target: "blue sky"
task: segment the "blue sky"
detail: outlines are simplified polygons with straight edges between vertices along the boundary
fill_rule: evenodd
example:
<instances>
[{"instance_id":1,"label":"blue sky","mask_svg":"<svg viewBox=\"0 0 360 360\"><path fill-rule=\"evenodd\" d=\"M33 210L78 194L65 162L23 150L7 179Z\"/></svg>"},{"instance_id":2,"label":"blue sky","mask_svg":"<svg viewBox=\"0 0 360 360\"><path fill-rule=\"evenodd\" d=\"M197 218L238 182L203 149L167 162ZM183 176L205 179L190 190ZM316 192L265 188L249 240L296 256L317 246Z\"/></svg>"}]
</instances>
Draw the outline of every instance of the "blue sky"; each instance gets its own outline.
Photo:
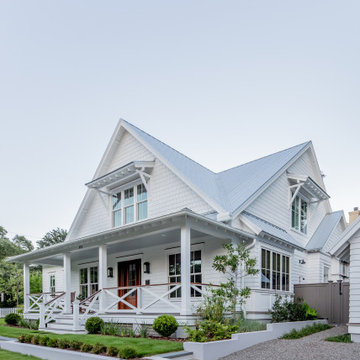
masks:
<instances>
[{"instance_id":1,"label":"blue sky","mask_svg":"<svg viewBox=\"0 0 360 360\"><path fill-rule=\"evenodd\" d=\"M360 9L359 1L186 1L97 1L85 0L69 1L1 0L0 5L0 157L2 169L0 180L0 224L12 233L24 234L33 240L40 238L49 230L58 226L68 229L85 192L84 183L90 180L119 118L124 118L157 137L213 170L218 171L311 139L314 144L334 210L343 209L347 212L354 206L360 206L358 152L360 128L360 36L358 16Z\"/></svg>"}]
</instances>

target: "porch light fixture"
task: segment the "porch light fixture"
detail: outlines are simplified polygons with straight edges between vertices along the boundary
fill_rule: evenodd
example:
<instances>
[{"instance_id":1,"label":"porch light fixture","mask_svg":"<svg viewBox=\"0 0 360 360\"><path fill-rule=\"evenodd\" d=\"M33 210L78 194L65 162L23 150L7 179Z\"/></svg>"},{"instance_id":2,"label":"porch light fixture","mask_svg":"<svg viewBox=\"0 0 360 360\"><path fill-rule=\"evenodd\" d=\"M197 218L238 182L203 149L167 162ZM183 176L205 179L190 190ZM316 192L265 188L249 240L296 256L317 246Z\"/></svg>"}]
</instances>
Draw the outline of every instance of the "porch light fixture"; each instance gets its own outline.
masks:
<instances>
[{"instance_id":1,"label":"porch light fixture","mask_svg":"<svg viewBox=\"0 0 360 360\"><path fill-rule=\"evenodd\" d=\"M302 260L299 260L299 264L303 264L302 265L306 264L305 260L304 259L300 259Z\"/></svg>"},{"instance_id":2,"label":"porch light fixture","mask_svg":"<svg viewBox=\"0 0 360 360\"><path fill-rule=\"evenodd\" d=\"M144 262L143 266L143 270L144 274L150 274L150 263L148 262Z\"/></svg>"},{"instance_id":3,"label":"porch light fixture","mask_svg":"<svg viewBox=\"0 0 360 360\"><path fill-rule=\"evenodd\" d=\"M109 278L113 278L113 268L112 267L108 267L107 270L107 277Z\"/></svg>"}]
</instances>

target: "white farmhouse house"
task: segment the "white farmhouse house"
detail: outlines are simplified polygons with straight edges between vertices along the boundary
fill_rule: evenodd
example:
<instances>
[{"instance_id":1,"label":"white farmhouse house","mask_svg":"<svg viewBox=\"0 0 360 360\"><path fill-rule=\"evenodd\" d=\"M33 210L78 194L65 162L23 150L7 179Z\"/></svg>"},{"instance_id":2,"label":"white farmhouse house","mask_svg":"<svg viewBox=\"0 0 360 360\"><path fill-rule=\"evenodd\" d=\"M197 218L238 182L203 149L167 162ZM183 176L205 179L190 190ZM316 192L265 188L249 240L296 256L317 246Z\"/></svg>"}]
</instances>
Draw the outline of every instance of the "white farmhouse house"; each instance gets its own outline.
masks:
<instances>
[{"instance_id":1,"label":"white farmhouse house","mask_svg":"<svg viewBox=\"0 0 360 360\"><path fill-rule=\"evenodd\" d=\"M345 228L343 212L332 212L312 143L307 142L236 167L217 173L213 172L124 120L120 120L92 180L86 184L88 189L64 243L11 258L11 261L24 263L25 317L48 317L40 323L49 328L71 328L79 316L81 324L89 316L97 315L108 321L127 323L151 323L156 316L163 313L173 314L181 321L192 322L196 316L196 308L207 288L220 283L222 278L212 267L214 256L222 252L224 242L246 242L260 270L258 275L247 278L245 282L253 291L245 307L248 318L267 319L275 294L292 294L294 283L323 282L340 278L339 261L327 252L335 245ZM29 268L30 264L41 264L43 268L43 294L29 294ZM77 298L81 300L79 313Z\"/></svg>"}]
</instances>

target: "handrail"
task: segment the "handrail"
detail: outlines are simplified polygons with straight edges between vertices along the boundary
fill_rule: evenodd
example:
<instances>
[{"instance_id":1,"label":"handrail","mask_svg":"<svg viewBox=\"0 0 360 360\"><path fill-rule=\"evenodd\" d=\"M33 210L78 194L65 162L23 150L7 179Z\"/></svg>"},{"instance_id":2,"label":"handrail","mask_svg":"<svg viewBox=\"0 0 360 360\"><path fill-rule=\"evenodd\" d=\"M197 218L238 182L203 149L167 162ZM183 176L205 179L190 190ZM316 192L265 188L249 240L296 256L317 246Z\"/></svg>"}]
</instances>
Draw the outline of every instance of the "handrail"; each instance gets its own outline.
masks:
<instances>
[{"instance_id":1,"label":"handrail","mask_svg":"<svg viewBox=\"0 0 360 360\"><path fill-rule=\"evenodd\" d=\"M55 301L67 293L65 292L63 292L51 300L49 302L45 303L45 307L46 306L50 304Z\"/></svg>"},{"instance_id":2,"label":"handrail","mask_svg":"<svg viewBox=\"0 0 360 360\"><path fill-rule=\"evenodd\" d=\"M172 282L170 283L153 284L145 285L138 285L126 287L115 287L103 288L103 290L122 290L138 288L139 288L162 286L181 285L181 282ZM190 283L190 285L205 286L209 286L220 287L220 285L211 284L203 283Z\"/></svg>"},{"instance_id":3,"label":"handrail","mask_svg":"<svg viewBox=\"0 0 360 360\"><path fill-rule=\"evenodd\" d=\"M57 291L53 292L49 292L37 293L32 293L26 294L27 296L38 295L42 295L55 294L59 294L63 292L64 291Z\"/></svg>"},{"instance_id":4,"label":"handrail","mask_svg":"<svg viewBox=\"0 0 360 360\"><path fill-rule=\"evenodd\" d=\"M88 301L89 301L93 298L100 292L103 290L100 290L102 289L98 290L87 298L83 300L78 304L81 305L82 305Z\"/></svg>"}]
</instances>

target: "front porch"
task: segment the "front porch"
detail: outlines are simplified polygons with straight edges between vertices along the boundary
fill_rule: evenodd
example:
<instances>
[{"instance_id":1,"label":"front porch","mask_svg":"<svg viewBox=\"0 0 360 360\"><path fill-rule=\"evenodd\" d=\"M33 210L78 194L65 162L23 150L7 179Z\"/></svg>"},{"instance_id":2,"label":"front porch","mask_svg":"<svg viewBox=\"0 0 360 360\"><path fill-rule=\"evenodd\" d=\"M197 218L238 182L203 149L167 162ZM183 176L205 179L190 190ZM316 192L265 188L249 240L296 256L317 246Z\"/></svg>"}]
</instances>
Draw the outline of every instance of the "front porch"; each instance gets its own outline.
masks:
<instances>
[{"instance_id":1,"label":"front porch","mask_svg":"<svg viewBox=\"0 0 360 360\"><path fill-rule=\"evenodd\" d=\"M180 323L193 323L197 316L196 310L204 295L211 287L221 282L221 277L212 268L212 262L215 255L221 252L223 243L244 241L248 243L254 239L251 235L200 215L185 210L175 214L113 229L107 232L54 246L50 248L15 257L13 260L24 262L24 291L25 297L24 316L28 318L40 318L41 327L52 327L51 323L66 319L67 329L71 323L73 330L80 330L89 316L98 316L109 322L151 324L158 315L164 313L174 315ZM29 264L40 264L44 266L44 286L42 294L29 294ZM46 289L46 277L52 277L49 265L58 267L57 278L61 286L54 288L50 282Z\"/></svg>"}]
</instances>

